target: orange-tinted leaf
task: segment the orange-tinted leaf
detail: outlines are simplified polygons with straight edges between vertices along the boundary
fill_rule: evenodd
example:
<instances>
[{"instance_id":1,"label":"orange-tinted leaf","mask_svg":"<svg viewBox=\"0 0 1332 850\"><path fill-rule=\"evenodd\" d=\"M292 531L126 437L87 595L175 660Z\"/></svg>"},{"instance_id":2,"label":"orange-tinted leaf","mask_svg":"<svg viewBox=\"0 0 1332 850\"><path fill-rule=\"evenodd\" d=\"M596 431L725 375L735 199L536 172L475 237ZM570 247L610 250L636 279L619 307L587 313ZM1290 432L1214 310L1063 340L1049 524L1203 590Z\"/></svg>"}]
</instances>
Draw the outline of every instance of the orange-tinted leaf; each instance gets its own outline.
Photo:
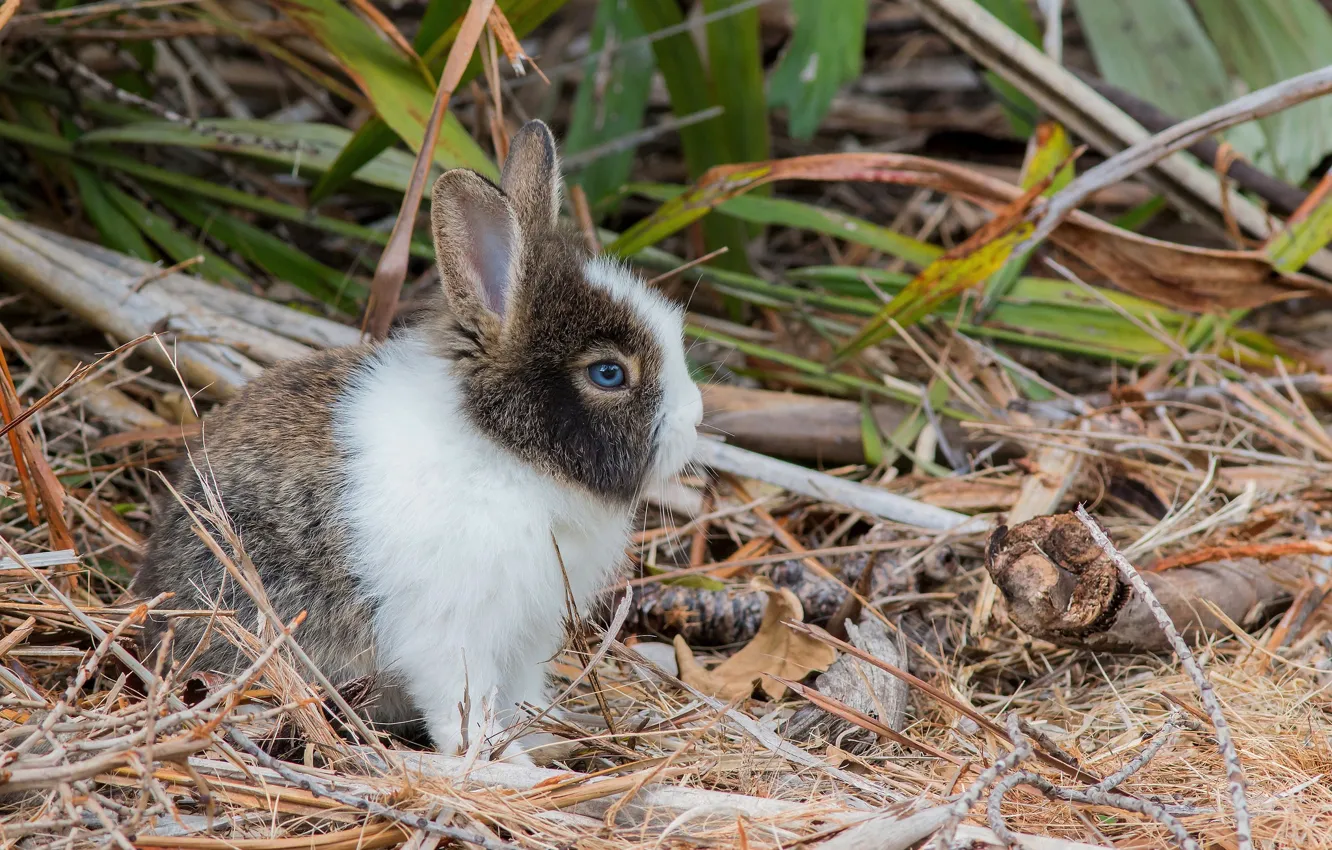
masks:
<instances>
[{"instance_id":1,"label":"orange-tinted leaf","mask_svg":"<svg viewBox=\"0 0 1332 850\"><path fill-rule=\"evenodd\" d=\"M1058 122L1046 121L1036 126L1033 137L1035 144L1032 155L1024 165L1021 180L1023 189L1029 188L1037 182L1054 175L1048 187L1042 194L1048 196L1058 191L1071 182L1075 175L1074 162L1077 154L1065 129Z\"/></svg>"}]
</instances>

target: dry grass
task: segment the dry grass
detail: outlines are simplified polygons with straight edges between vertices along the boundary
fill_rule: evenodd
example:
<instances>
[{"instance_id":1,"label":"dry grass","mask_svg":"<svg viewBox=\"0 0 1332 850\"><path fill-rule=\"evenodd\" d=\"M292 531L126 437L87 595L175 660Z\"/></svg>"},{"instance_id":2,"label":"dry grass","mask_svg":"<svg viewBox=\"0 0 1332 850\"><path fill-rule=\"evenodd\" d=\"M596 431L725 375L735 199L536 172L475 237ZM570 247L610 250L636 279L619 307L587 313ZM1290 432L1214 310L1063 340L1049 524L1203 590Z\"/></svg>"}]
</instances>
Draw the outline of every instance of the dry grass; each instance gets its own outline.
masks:
<instances>
[{"instance_id":1,"label":"dry grass","mask_svg":"<svg viewBox=\"0 0 1332 850\"><path fill-rule=\"evenodd\" d=\"M226 730L278 740L269 749L325 786L452 826L494 843L528 847L788 846L817 840L893 801L947 802L1009 748L956 710L962 703L995 720L1013 710L1100 777L1129 761L1174 713L1203 717L1196 692L1170 659L1138 655L1097 655L1031 640L1010 625L979 564L981 537L947 541L850 519L835 508L726 482L691 482L709 488L704 521L647 508L634 559L666 569L713 564L733 588L780 565L742 565L759 553L808 549L834 573L871 557L910 567L916 576L880 609L912 641L911 670L943 692L944 700L914 691L903 735L946 752L965 768L887 743L857 755L829 741L802 742L804 765L775 753L722 710L612 651L595 669L600 701L585 680L565 704L567 718L541 724L580 743L560 774L477 766L466 780L459 762L432 762L436 776L412 766L382 769L331 720L280 637L255 638L222 617L220 632L266 659L250 682L181 683L154 658L141 661L162 679L149 688L88 624L131 652L138 610L122 594L150 522L148 496L163 489L154 472L180 450L172 441L98 449L99 442L125 429L82 383L32 416L34 443L62 486L78 567L27 568L11 563L0 574L0 623L4 626L0 740L8 784L2 835L44 846L327 848L426 846L434 840L416 827L321 797L237 753ZM1277 393L1263 393L1262 405L1199 404L1188 401L1089 417L1093 429L1057 435L1086 459L1063 502L1088 498L1122 547L1155 528L1155 541L1133 548L1140 563L1210 545L1284 544L1316 537L1327 506L1325 491L1290 491L1278 472L1309 469L1325 451L1316 418ZM1322 588L1311 584L1298 613L1250 634L1220 635L1198 653L1226 709L1245 770L1256 841L1260 847L1332 848L1332 706ZM1119 790L1160 799L1205 846L1232 847L1234 827L1221 759L1205 724L1194 721ZM1170 847L1167 831L1140 816L1103 806L1073 806L1019 788L1003 805L1010 827L1024 833L1114 847ZM9 490L0 517L0 533L20 553L47 551L55 538L44 504L29 512L12 454L0 466ZM920 489L925 477L870 471L886 486L956 504L975 486L1015 498L1030 470L1017 461L947 488ZM119 359L88 380L118 386L126 401L180 416L168 382ZM769 730L801 705L790 693L780 704L754 701L736 707ZM13 374L22 398L38 398L54 381L31 363ZM982 397L996 384L944 360L954 379ZM893 544L879 553L819 554L867 538ZM554 665L558 680L578 675L583 661L570 651ZM1190 499L1205 481L1209 446L1220 461L1214 487ZM1050 437L1030 428L1019 440L1032 452ZM1216 379L1212 365L1199 361L1197 385ZM672 797L682 788L740 796ZM1322 556L1307 556L1319 583L1327 576ZM1053 783L1073 782L1045 765L1036 768ZM856 788L834 775L837 768L859 777ZM603 641L596 626L589 626L588 646ZM1246 490L1238 475L1263 482Z\"/></svg>"}]
</instances>

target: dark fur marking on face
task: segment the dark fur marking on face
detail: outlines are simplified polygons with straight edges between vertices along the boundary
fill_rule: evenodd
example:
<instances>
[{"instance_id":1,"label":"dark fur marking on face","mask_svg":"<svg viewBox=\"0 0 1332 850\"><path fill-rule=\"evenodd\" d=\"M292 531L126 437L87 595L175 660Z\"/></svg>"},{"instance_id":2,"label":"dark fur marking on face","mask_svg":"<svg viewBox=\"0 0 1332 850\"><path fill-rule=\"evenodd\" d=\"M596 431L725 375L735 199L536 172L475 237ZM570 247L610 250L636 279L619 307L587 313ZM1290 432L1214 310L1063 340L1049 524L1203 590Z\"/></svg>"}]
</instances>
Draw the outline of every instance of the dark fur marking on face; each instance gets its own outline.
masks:
<instances>
[{"instance_id":1,"label":"dark fur marking on face","mask_svg":"<svg viewBox=\"0 0 1332 850\"><path fill-rule=\"evenodd\" d=\"M474 342L452 311L444 310L435 318L437 337L463 336L476 356L452 359L465 387L465 406L470 419L484 434L530 464L619 502L633 500L641 487L651 459L655 416L663 394L660 379L664 355L651 331L633 308L585 280L585 266L590 258L575 236L554 231L525 239L524 276L519 283L502 330L495 336ZM576 369L591 349L614 348L639 360L638 378L629 388L607 393L575 379ZM594 401L588 393L602 393Z\"/></svg>"},{"instance_id":2,"label":"dark fur marking on face","mask_svg":"<svg viewBox=\"0 0 1332 850\"><path fill-rule=\"evenodd\" d=\"M652 458L656 414L664 393L661 383L664 353L637 310L584 278L590 256L577 232L558 226L558 168L553 139L545 126L533 121L514 137L499 189L479 175L448 172L440 178L433 194L432 219L443 294L439 311L428 324L435 351L450 361L463 384L465 412L480 431L530 465L617 502L633 501L643 484ZM519 254L508 260L515 273L501 311L492 309L465 255L468 223L508 221L504 208L520 225L520 237L512 243ZM608 393L572 376L588 353L609 348L633 358L639 375L629 386Z\"/></svg>"}]
</instances>

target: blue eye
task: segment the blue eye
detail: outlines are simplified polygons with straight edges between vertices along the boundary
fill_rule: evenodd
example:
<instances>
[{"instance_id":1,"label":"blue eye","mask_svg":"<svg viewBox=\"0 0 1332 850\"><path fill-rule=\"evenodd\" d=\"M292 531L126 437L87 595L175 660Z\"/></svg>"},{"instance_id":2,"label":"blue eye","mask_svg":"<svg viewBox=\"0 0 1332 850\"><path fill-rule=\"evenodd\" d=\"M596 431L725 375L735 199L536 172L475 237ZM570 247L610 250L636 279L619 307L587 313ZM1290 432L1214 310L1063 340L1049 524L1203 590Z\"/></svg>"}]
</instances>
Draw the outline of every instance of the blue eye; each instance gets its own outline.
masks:
<instances>
[{"instance_id":1,"label":"blue eye","mask_svg":"<svg viewBox=\"0 0 1332 850\"><path fill-rule=\"evenodd\" d=\"M589 378L596 386L607 389L614 389L623 386L626 378L624 367L613 361L600 361L589 365L588 370Z\"/></svg>"}]
</instances>

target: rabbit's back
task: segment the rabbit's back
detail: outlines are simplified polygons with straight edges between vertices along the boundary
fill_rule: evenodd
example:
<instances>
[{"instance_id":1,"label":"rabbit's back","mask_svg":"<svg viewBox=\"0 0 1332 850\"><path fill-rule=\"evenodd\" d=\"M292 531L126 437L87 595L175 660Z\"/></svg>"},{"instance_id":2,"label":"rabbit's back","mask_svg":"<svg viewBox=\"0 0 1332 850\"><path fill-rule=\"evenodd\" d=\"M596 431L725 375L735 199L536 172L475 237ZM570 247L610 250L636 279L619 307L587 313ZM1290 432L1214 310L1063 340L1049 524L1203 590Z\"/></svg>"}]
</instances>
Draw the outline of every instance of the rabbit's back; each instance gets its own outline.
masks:
<instances>
[{"instance_id":1,"label":"rabbit's back","mask_svg":"<svg viewBox=\"0 0 1332 850\"><path fill-rule=\"evenodd\" d=\"M276 612L287 622L303 610L309 613L298 634L302 645L330 678L339 683L371 672L373 640L370 613L347 561L348 541L338 513L338 498L346 483L346 465L334 436L333 409L370 353L369 347L353 347L317 353L272 369L246 387L241 396L206 418L203 439L191 445L190 455L179 463L171 481L185 500L207 506L218 496L245 552L255 566ZM195 522L174 496L166 492L157 505L156 527L147 555L134 580L133 591L144 599L169 590L176 595L163 606L171 609L234 610L241 625L253 631L257 625L257 608L195 532ZM195 655L191 668L226 673L245 666L232 644L219 634L210 634L207 616L178 616L171 654L181 660ZM145 645L155 646L165 632L165 619L154 617L145 626ZM216 532L213 537L230 556L232 547ZM207 648L195 654L202 639Z\"/></svg>"}]
</instances>

